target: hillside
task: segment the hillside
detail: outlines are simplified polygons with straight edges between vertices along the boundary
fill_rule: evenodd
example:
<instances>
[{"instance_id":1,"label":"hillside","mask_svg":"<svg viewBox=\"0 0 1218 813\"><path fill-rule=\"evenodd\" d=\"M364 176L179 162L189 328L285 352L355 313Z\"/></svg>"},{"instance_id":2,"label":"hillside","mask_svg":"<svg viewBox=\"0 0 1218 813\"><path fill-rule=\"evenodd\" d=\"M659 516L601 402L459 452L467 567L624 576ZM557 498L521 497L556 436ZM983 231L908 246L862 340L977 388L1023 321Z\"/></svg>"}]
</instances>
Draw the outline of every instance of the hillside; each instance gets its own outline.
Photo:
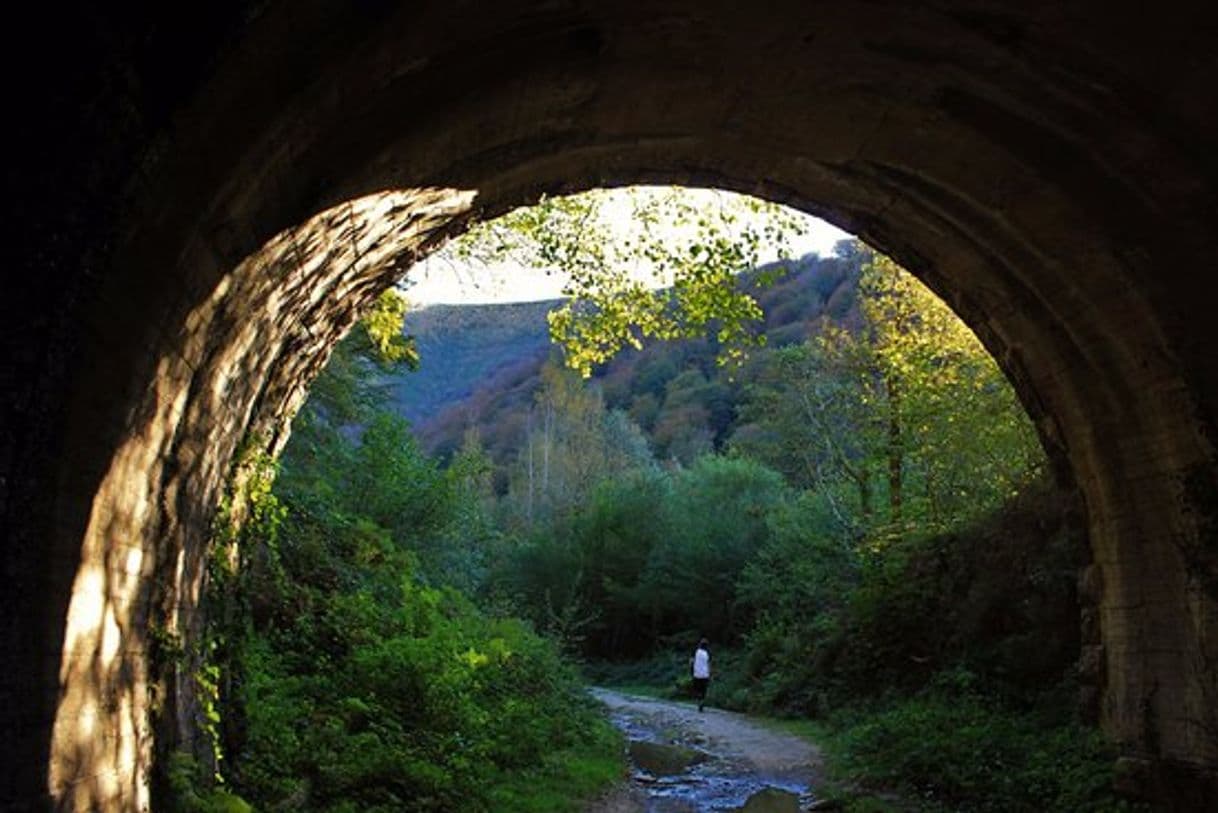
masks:
<instances>
[{"instance_id":1,"label":"hillside","mask_svg":"<svg viewBox=\"0 0 1218 813\"><path fill-rule=\"evenodd\" d=\"M557 301L467 306L435 305L406 314L404 332L415 337L421 360L420 367L416 372L400 372L385 376L381 382L387 387L393 410L417 425L447 408L463 401L505 372L521 365L539 365L548 352L549 340L545 315Z\"/></svg>"},{"instance_id":2,"label":"hillside","mask_svg":"<svg viewBox=\"0 0 1218 813\"><path fill-rule=\"evenodd\" d=\"M434 306L409 315L405 329L417 339L422 361L420 372L395 374L388 379L393 409L412 421L427 450L445 457L458 447L467 428L476 427L488 452L498 463L509 459L519 447L544 362L556 351L549 344L545 315L555 302L469 306ZM660 459L688 460L705 450L721 448L737 426L737 409L747 369L733 380L715 363L716 347L708 339L649 344L640 351L626 351L595 373L609 407L625 411L642 429ZM765 312L763 329L769 349L799 343L816 333L825 318L852 325L857 318L855 299L863 255L824 257L810 254L791 264L791 271L772 286L755 292Z\"/></svg>"}]
</instances>

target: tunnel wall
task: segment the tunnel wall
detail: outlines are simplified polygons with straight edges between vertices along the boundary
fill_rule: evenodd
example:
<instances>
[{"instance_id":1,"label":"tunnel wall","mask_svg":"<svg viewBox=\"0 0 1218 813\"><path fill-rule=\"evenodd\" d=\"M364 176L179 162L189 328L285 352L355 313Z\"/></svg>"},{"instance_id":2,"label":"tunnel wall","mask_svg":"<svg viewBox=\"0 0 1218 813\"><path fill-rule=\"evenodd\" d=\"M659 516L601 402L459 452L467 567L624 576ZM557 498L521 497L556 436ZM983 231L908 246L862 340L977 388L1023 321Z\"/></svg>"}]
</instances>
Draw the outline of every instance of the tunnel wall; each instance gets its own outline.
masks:
<instances>
[{"instance_id":1,"label":"tunnel wall","mask_svg":"<svg viewBox=\"0 0 1218 813\"><path fill-rule=\"evenodd\" d=\"M947 2L919 9L846 1L831 4L776 3L762 11L725 3L499 3L493 7L324 3L217 4L189 23L94 15L60 23L75 48L53 86L26 88L33 115L20 133L46 162L10 172L24 187L15 220L28 235L18 262L32 287L6 299L6 393L0 509L7 528L4 650L12 663L3 680L5 797L33 809L136 809L145 806L157 695L148 657L152 630L191 633L210 519L239 443L256 435L273 449L312 375L362 303L469 215L492 215L544 192L640 181L714 184L800 206L857 233L919 274L978 332L1015 384L1062 476L1084 496L1094 563L1081 580L1097 634L1079 661L1103 726L1121 745L1123 782L1168 808L1193 809L1214 801L1218 748L1218 525L1214 453L1217 368L1204 274L1218 244L1215 154L1218 70L1202 10L1143 18L1095 2L1064 9L997 2ZM191 739L189 684L174 690L171 738Z\"/></svg>"},{"instance_id":2,"label":"tunnel wall","mask_svg":"<svg viewBox=\"0 0 1218 813\"><path fill-rule=\"evenodd\" d=\"M194 676L204 658L199 608L215 511L231 476L238 449L262 449L275 455L286 440L287 424L331 348L378 293L404 272L436 230L467 209L471 197L446 190L417 190L412 193L388 193L345 203L281 234L220 279L220 285L188 312L171 315L178 328L157 357L151 387L133 421L140 431L124 439L96 493L69 604L59 678L61 689L52 743L49 783L52 797L71 797L77 810L105 809L116 798L143 810L149 804L147 782L156 743L162 752L176 747L205 759L210 745L200 741L203 713ZM107 770L85 773L80 767L99 765Z\"/></svg>"}]
</instances>

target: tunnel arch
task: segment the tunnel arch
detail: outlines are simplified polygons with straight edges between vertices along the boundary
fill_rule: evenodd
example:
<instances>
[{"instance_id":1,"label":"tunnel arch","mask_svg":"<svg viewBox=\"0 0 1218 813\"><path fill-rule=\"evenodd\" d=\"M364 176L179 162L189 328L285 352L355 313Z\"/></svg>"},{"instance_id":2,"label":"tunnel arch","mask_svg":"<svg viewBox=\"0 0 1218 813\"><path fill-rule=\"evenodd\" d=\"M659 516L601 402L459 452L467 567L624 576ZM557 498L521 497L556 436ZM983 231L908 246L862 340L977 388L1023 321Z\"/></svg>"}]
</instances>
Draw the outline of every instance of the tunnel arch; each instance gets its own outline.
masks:
<instances>
[{"instance_id":1,"label":"tunnel arch","mask_svg":"<svg viewBox=\"0 0 1218 813\"><path fill-rule=\"evenodd\" d=\"M1216 140L1218 65L1202 19L1183 14L1150 22L1092 3L1073 12L998 2L900 8L843 0L830 8L778 2L764 12L722 4L508 2L489 7L266 3L207 34L208 72L161 81L159 96L118 95L109 114L118 122L129 105L170 109L163 125L129 142L132 171L107 183L89 248L101 259L53 308L67 324L47 329L74 353L58 379L29 368L47 384L6 432L32 427L68 451L27 476L13 454L5 458L9 481L36 506L4 553L9 571L28 576L14 605L21 621L6 628L9 657L36 666L5 690L36 698L16 711L5 759L19 770L5 792L35 808L48 796L61 809L131 809L147 805L146 766L152 754L150 644L155 627L190 633L209 522L239 444L252 437L274 450L309 378L364 304L412 262L467 223L551 193L641 181L707 185L758 195L826 217L900 260L946 299L984 341L1014 383L1056 462L1085 500L1094 563L1081 579L1089 639L1081 661L1102 725L1121 745L1129 784L1184 805L1215 800L1218 764L1218 535L1214 392L1218 367L1208 346L1206 286L1192 270L1218 248L1216 171L1205 152ZM160 63L119 50L111 58L148 83ZM189 736L189 686L177 689L179 735Z\"/></svg>"}]
</instances>

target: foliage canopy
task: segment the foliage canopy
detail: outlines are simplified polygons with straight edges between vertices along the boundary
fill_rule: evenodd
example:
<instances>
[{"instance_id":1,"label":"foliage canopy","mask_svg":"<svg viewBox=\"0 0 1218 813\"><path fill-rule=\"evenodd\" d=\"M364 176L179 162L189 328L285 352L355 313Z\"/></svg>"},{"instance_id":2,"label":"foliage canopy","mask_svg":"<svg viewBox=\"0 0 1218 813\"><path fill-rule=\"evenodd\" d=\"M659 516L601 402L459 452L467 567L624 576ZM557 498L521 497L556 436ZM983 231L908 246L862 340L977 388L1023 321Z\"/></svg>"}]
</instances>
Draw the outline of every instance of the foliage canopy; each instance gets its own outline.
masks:
<instances>
[{"instance_id":1,"label":"foliage canopy","mask_svg":"<svg viewBox=\"0 0 1218 813\"><path fill-rule=\"evenodd\" d=\"M759 265L763 252L774 251L785 257L791 238L803 229L801 216L779 205L744 196L719 193L711 207L695 201L680 190L635 187L622 191L597 190L563 197L546 197L533 206L519 208L502 217L479 224L445 250L463 261L496 262L507 260L553 270L569 279L563 291L569 301L549 314L551 336L566 349L566 363L585 377L624 347L642 348L644 340L690 338L712 333L721 348L720 361L740 363L747 348L763 342L754 328L763 315L755 297L739 285L739 274ZM621 201L625 193L626 212L611 206L610 200ZM618 221L625 219L631 224L624 237Z\"/></svg>"}]
</instances>

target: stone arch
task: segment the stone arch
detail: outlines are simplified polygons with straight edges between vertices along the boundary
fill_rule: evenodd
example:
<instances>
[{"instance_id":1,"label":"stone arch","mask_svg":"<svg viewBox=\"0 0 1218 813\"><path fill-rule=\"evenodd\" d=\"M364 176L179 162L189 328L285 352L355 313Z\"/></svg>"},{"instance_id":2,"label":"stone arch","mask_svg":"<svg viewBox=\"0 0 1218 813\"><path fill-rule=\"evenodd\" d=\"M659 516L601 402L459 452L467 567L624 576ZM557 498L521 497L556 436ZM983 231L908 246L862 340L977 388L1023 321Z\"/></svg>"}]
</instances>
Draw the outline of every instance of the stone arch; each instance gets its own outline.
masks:
<instances>
[{"instance_id":1,"label":"stone arch","mask_svg":"<svg viewBox=\"0 0 1218 813\"><path fill-rule=\"evenodd\" d=\"M1102 724L1122 745L1131 784L1196 805L1214 799L1218 761L1218 482L1214 447L1218 367L1208 346L1206 287L1193 271L1218 248L1215 87L1218 65L1200 12L1146 21L1096 3L1072 12L1000 2L945 2L930 10L841 0L830 8L785 1L761 10L725 3L553 3L520 1L485 6L287 3L224 6L184 40L206 70L176 62L156 24L101 20L104 65L134 77L133 87L83 92L96 138L76 161L95 172L67 212L80 222L50 255L55 282L14 319L32 330L12 346L42 341L49 352L14 354L13 381L26 380L4 432L6 567L14 580L4 650L24 668L5 677L7 795L34 808L48 797L61 809L139 809L148 803L150 644L158 624L189 635L209 520L239 443L252 436L274 450L304 387L359 308L416 257L475 217L490 216L544 193L647 180L721 186L796 205L851 230L899 259L938 291L980 335L1015 383L1054 457L1083 494L1095 563L1081 582L1093 605L1084 660ZM48 239L72 219L52 214L58 190L34 176L31 236ZM101 139L134 111L150 123ZM188 686L170 695L188 718ZM118 155L120 171L95 168Z\"/></svg>"}]
</instances>

